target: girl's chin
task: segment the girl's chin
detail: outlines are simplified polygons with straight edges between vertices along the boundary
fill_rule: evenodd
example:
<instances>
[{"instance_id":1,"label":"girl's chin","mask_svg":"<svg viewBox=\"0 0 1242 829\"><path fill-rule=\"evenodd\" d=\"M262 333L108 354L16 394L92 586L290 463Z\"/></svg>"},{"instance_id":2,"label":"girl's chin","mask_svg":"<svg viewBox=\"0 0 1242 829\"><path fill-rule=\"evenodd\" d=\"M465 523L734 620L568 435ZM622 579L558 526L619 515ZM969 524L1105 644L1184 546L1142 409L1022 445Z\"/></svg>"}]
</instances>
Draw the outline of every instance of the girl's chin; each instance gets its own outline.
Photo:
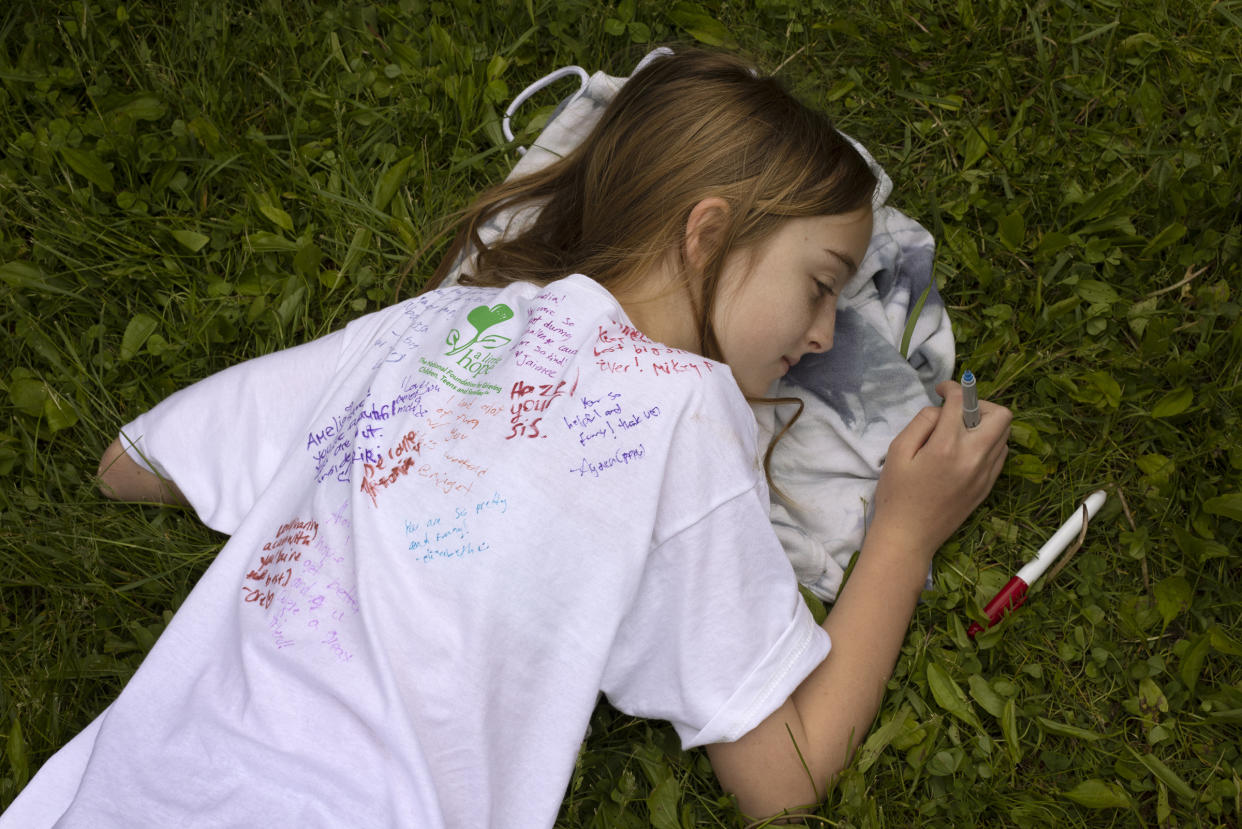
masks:
<instances>
[{"instance_id":1,"label":"girl's chin","mask_svg":"<svg viewBox=\"0 0 1242 829\"><path fill-rule=\"evenodd\" d=\"M771 396L777 383L785 374L788 370L788 366L781 362L775 370L766 372L764 376L756 376L742 377L735 369L733 373L734 379L743 394L752 398L763 398Z\"/></svg>"}]
</instances>

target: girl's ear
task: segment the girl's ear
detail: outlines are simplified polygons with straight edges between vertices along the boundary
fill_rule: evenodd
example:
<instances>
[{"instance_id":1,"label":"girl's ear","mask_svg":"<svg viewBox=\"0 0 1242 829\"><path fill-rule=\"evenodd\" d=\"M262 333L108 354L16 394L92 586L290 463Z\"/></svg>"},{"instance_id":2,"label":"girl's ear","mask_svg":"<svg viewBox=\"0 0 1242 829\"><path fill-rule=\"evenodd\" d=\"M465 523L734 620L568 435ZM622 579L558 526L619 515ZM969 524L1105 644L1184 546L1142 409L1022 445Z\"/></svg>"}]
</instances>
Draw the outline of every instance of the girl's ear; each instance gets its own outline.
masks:
<instances>
[{"instance_id":1,"label":"girl's ear","mask_svg":"<svg viewBox=\"0 0 1242 829\"><path fill-rule=\"evenodd\" d=\"M684 244L685 258L688 265L696 270L702 269L723 243L729 217L729 205L723 198L712 197L700 201L692 209L686 224Z\"/></svg>"}]
</instances>

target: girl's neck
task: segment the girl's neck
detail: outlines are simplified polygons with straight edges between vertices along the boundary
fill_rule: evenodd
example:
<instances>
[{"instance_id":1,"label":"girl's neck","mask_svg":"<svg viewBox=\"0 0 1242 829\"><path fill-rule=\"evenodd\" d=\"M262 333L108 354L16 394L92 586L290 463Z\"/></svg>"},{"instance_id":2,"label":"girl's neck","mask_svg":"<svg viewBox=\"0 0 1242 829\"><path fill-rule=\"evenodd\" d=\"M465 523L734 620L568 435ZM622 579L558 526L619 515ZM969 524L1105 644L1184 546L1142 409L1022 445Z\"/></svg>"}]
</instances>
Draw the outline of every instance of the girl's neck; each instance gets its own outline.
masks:
<instances>
[{"instance_id":1,"label":"girl's neck","mask_svg":"<svg viewBox=\"0 0 1242 829\"><path fill-rule=\"evenodd\" d=\"M695 313L690 294L679 264L666 259L649 274L629 281L628 289L615 290L614 295L636 328L650 339L668 346L697 353L701 347L695 319Z\"/></svg>"}]
</instances>

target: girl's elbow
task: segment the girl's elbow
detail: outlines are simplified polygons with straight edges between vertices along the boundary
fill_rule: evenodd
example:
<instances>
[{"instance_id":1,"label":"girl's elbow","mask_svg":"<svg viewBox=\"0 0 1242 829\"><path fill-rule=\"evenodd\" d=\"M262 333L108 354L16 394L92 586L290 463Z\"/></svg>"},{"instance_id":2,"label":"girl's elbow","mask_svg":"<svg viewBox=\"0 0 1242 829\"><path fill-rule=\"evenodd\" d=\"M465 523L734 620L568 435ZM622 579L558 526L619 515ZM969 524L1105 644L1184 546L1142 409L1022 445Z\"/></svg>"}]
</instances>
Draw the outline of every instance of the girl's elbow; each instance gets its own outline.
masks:
<instances>
[{"instance_id":1,"label":"girl's elbow","mask_svg":"<svg viewBox=\"0 0 1242 829\"><path fill-rule=\"evenodd\" d=\"M115 500L156 503L187 504L186 498L173 481L166 480L138 465L125 451L119 439L115 439L108 447L101 458L97 475L99 490L105 497Z\"/></svg>"},{"instance_id":2,"label":"girl's elbow","mask_svg":"<svg viewBox=\"0 0 1242 829\"><path fill-rule=\"evenodd\" d=\"M748 817L779 822L812 812L823 803L828 791L828 782L841 769L835 758L825 755L808 738L791 700L759 726L736 742L708 745L708 754L721 786L736 798L739 809Z\"/></svg>"},{"instance_id":3,"label":"girl's elbow","mask_svg":"<svg viewBox=\"0 0 1242 829\"><path fill-rule=\"evenodd\" d=\"M117 438L107 448L101 456L96 477L99 490L105 497L116 500L123 500L124 479L122 459L129 460Z\"/></svg>"}]
</instances>

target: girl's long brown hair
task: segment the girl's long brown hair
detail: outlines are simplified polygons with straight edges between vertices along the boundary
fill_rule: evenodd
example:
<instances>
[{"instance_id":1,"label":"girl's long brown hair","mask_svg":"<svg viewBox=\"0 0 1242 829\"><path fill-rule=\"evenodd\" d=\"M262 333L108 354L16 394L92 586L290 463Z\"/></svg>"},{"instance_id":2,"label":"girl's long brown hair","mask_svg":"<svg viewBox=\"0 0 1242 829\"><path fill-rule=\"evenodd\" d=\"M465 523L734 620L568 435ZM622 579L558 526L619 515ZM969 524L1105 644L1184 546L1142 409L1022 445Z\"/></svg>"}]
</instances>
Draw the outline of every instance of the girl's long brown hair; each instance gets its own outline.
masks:
<instances>
[{"instance_id":1,"label":"girl's long brown hair","mask_svg":"<svg viewBox=\"0 0 1242 829\"><path fill-rule=\"evenodd\" d=\"M761 75L737 57L691 49L653 60L625 83L586 139L565 157L536 172L489 188L458 218L456 239L429 285L439 285L466 251L476 251L473 273L463 274L464 284L500 286L519 280L543 285L572 273L585 273L618 296L624 296L673 251L681 251L691 210L704 199L721 198L730 206L726 222L700 267L690 269L683 256L680 278L694 302L700 354L720 361L722 357L712 323L722 267L730 251L753 249L788 219L847 213L868 206L876 181L866 162L825 116L793 98L775 78ZM513 236L485 244L478 231L491 220L532 205L543 205L533 221Z\"/></svg>"}]
</instances>

